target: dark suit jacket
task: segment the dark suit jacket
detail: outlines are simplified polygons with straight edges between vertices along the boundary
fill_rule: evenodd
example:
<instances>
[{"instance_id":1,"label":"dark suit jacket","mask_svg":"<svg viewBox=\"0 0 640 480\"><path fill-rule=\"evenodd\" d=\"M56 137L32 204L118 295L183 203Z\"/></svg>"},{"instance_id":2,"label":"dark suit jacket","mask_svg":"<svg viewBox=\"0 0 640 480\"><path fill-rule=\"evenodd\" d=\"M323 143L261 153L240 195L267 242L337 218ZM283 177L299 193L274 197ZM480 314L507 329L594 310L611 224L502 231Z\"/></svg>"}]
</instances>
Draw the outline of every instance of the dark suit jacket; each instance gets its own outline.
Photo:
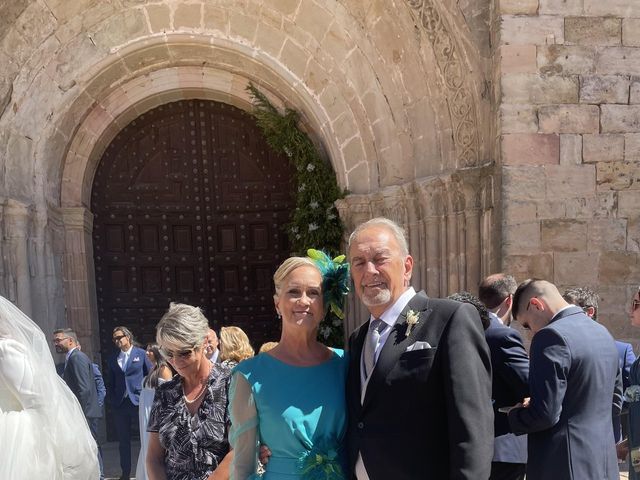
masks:
<instances>
[{"instance_id":1,"label":"dark suit jacket","mask_svg":"<svg viewBox=\"0 0 640 480\"><path fill-rule=\"evenodd\" d=\"M99 404L91 360L81 351L76 349L71 352L64 368L63 374L63 378L70 389L78 399L86 418L100 418L102 415L102 410Z\"/></svg>"},{"instance_id":2,"label":"dark suit jacket","mask_svg":"<svg viewBox=\"0 0 640 480\"><path fill-rule=\"evenodd\" d=\"M484 333L490 350L492 369L492 397L494 401L494 409L495 417L494 430L495 437L511 432L507 415L498 412L498 408L510 406L522 401L525 397L529 396L528 378L529 374L529 358L523 344L522 338L518 331L504 325L496 318L492 316L490 326Z\"/></svg>"},{"instance_id":3,"label":"dark suit jacket","mask_svg":"<svg viewBox=\"0 0 640 480\"><path fill-rule=\"evenodd\" d=\"M494 433L497 438L511 432L507 415L498 411L499 407L507 407L523 401L524 398L529 396L528 378L529 374L529 358L523 344L522 338L518 331L502 324L498 318L491 315L490 326L484 333L490 350L492 367L492 397L494 401ZM526 463L526 442L522 444L523 440L512 435L498 439L494 445L494 461L505 461L509 458L509 463Z\"/></svg>"},{"instance_id":4,"label":"dark suit jacket","mask_svg":"<svg viewBox=\"0 0 640 480\"><path fill-rule=\"evenodd\" d=\"M348 439L349 467L352 476L359 451L371 480L458 479L487 480L490 471L493 441L493 414L491 404L491 369L488 349L478 313L471 305L452 301L428 298L423 291L411 299L392 329L370 378L363 404L361 398L360 359L369 321L357 329L349 339L350 359L347 387L347 399L349 416ZM419 320L407 338L406 312L410 310L420 313ZM417 341L428 342L432 348L410 351L405 350Z\"/></svg>"},{"instance_id":5,"label":"dark suit jacket","mask_svg":"<svg viewBox=\"0 0 640 480\"><path fill-rule=\"evenodd\" d=\"M510 410L508 417L513 431L517 433L529 433L528 448L527 480L553 480L618 479L618 472L613 433L611 426L612 402L615 381L618 370L618 355L613 338L605 328L585 315L581 308L573 306L559 313L550 324L535 334L530 347L530 374L529 378L531 398L529 407Z\"/></svg>"},{"instance_id":6,"label":"dark suit jacket","mask_svg":"<svg viewBox=\"0 0 640 480\"><path fill-rule=\"evenodd\" d=\"M615 343L618 350L619 360L619 367L621 371L623 392L631 385L630 378L630 370L636 358L631 344L616 340ZM614 411L613 423L614 433L614 438L618 441L622 440L621 420L620 415L615 415Z\"/></svg>"},{"instance_id":7,"label":"dark suit jacket","mask_svg":"<svg viewBox=\"0 0 640 480\"><path fill-rule=\"evenodd\" d=\"M130 355L124 371L119 366L117 360L120 350L119 350L109 357L107 361L107 395L109 403L116 408L124 401L128 386L130 394L130 401L135 405L139 405L139 395L142 388L143 378L148 374L152 367L151 362L147 359L145 350L134 346Z\"/></svg>"}]
</instances>

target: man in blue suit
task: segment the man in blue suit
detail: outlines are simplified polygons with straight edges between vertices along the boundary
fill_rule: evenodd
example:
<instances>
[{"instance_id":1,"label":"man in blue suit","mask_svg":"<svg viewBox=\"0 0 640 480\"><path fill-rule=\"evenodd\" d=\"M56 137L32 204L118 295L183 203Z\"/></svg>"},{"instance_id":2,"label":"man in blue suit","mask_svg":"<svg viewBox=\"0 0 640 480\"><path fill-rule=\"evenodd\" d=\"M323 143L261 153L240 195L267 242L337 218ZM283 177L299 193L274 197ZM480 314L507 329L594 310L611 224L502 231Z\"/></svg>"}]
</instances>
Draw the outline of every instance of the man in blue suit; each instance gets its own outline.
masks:
<instances>
[{"instance_id":1,"label":"man in blue suit","mask_svg":"<svg viewBox=\"0 0 640 480\"><path fill-rule=\"evenodd\" d=\"M138 422L138 413L139 397L142 387L143 378L148 374L152 367L151 362L147 359L145 350L135 346L132 333L127 327L119 326L113 330L112 338L119 351L108 358L107 367L108 400L113 408L114 418L119 445L120 462L122 473L120 480L128 480L131 472L131 429L133 424Z\"/></svg>"},{"instance_id":2,"label":"man in blue suit","mask_svg":"<svg viewBox=\"0 0 640 480\"><path fill-rule=\"evenodd\" d=\"M533 335L530 350L530 402L514 407L507 414L513 433L528 433L528 449L527 480L545 480L551 478L555 480L618 479L618 472L613 431L611 427L612 401L618 366L618 356L614 341L606 328L590 319L581 308L570 304L564 300L555 285L544 280L530 279L519 285L514 296L513 315Z\"/></svg>"},{"instance_id":3,"label":"man in blue suit","mask_svg":"<svg viewBox=\"0 0 640 480\"><path fill-rule=\"evenodd\" d=\"M566 301L575 305L580 306L587 315L595 321L598 321L598 298L597 294L587 287L574 287L566 290L563 295ZM618 351L619 367L621 375L621 392L624 392L630 384L630 373L631 367L636 358L631 344L615 340L615 343ZM619 412L614 411L613 422L614 436L616 443L622 440L621 416Z\"/></svg>"},{"instance_id":4,"label":"man in blue suit","mask_svg":"<svg viewBox=\"0 0 640 480\"><path fill-rule=\"evenodd\" d=\"M56 329L53 334L53 341L56 352L65 354L65 362L58 371L69 388L77 398L88 423L92 435L97 443L98 422L102 415L102 409L99 403L92 364L87 355L80 350L77 335L73 329ZM100 478L104 478L101 450L98 448L98 457L100 469Z\"/></svg>"},{"instance_id":5,"label":"man in blue suit","mask_svg":"<svg viewBox=\"0 0 640 480\"><path fill-rule=\"evenodd\" d=\"M516 329L510 328L513 296L517 287L515 279L510 275L503 273L496 273L485 278L479 285L479 297L489 311L490 325L485 331L485 337L490 350L492 369L492 396L494 408L494 427L495 433L493 458L489 480L523 480L525 475L527 459L527 435L516 436L511 432L507 417L500 409L522 402L524 398L529 396L528 378L529 374L529 360L520 334Z\"/></svg>"}]
</instances>

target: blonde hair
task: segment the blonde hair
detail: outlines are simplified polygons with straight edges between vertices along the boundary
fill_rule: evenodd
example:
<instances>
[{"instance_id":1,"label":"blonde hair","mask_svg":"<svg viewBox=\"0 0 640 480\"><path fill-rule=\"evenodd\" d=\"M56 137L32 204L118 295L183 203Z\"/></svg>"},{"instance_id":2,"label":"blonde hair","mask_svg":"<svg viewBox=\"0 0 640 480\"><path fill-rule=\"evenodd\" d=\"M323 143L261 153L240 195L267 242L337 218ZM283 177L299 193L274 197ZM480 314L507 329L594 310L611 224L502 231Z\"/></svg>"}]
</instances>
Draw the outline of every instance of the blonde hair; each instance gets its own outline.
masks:
<instances>
[{"instance_id":1,"label":"blonde hair","mask_svg":"<svg viewBox=\"0 0 640 480\"><path fill-rule=\"evenodd\" d=\"M263 353L271 350L278 345L278 342L272 341L270 342L266 342L262 344L259 350L259 353Z\"/></svg>"},{"instance_id":2,"label":"blonde hair","mask_svg":"<svg viewBox=\"0 0 640 480\"><path fill-rule=\"evenodd\" d=\"M174 303L170 303L169 309L163 316L156 327L156 341L160 346L171 345L188 348L194 348L202 345L207 335L209 328L208 321L202 312L200 308L186 304Z\"/></svg>"},{"instance_id":3,"label":"blonde hair","mask_svg":"<svg viewBox=\"0 0 640 480\"><path fill-rule=\"evenodd\" d=\"M309 266L314 268L322 275L320 270L313 260L307 257L297 257L293 256L286 259L278 268L274 274L273 279L275 287L275 293L278 297L282 285L287 276L295 269L305 266Z\"/></svg>"},{"instance_id":4,"label":"blonde hair","mask_svg":"<svg viewBox=\"0 0 640 480\"><path fill-rule=\"evenodd\" d=\"M220 353L220 361L229 360L238 362L254 356L255 352L251 346L248 338L244 331L238 327L232 326L222 327L220 331L220 342L222 346Z\"/></svg>"}]
</instances>

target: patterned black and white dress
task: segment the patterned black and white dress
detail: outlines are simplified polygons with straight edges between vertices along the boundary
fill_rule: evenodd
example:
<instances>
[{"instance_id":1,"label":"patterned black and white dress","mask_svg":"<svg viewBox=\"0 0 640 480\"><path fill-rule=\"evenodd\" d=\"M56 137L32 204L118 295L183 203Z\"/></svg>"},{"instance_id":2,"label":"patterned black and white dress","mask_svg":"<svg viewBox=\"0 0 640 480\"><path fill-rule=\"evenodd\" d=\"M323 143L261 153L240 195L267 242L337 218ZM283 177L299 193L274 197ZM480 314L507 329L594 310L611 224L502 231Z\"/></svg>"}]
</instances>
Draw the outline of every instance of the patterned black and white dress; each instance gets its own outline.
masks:
<instances>
[{"instance_id":1,"label":"patterned black and white dress","mask_svg":"<svg viewBox=\"0 0 640 480\"><path fill-rule=\"evenodd\" d=\"M182 379L177 375L170 381L158 386L148 422L147 432L158 432L161 446L166 450L165 465L168 480L204 480L214 471L230 449L228 439L230 420L228 409L228 396L231 368L216 364L210 371L207 390L204 394L202 402L196 414L192 416L186 406L183 396Z\"/></svg>"}]
</instances>

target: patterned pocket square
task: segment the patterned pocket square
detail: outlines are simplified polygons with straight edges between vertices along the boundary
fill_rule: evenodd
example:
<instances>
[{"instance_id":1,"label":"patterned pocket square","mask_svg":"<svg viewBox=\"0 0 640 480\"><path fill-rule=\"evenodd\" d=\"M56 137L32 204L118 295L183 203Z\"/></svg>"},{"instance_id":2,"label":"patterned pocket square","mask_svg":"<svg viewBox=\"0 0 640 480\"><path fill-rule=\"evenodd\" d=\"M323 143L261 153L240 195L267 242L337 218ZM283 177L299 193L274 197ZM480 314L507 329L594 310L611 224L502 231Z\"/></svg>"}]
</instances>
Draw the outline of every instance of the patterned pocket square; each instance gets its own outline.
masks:
<instances>
[{"instance_id":1,"label":"patterned pocket square","mask_svg":"<svg viewBox=\"0 0 640 480\"><path fill-rule=\"evenodd\" d=\"M418 341L405 348L407 352L434 348L428 342Z\"/></svg>"}]
</instances>

